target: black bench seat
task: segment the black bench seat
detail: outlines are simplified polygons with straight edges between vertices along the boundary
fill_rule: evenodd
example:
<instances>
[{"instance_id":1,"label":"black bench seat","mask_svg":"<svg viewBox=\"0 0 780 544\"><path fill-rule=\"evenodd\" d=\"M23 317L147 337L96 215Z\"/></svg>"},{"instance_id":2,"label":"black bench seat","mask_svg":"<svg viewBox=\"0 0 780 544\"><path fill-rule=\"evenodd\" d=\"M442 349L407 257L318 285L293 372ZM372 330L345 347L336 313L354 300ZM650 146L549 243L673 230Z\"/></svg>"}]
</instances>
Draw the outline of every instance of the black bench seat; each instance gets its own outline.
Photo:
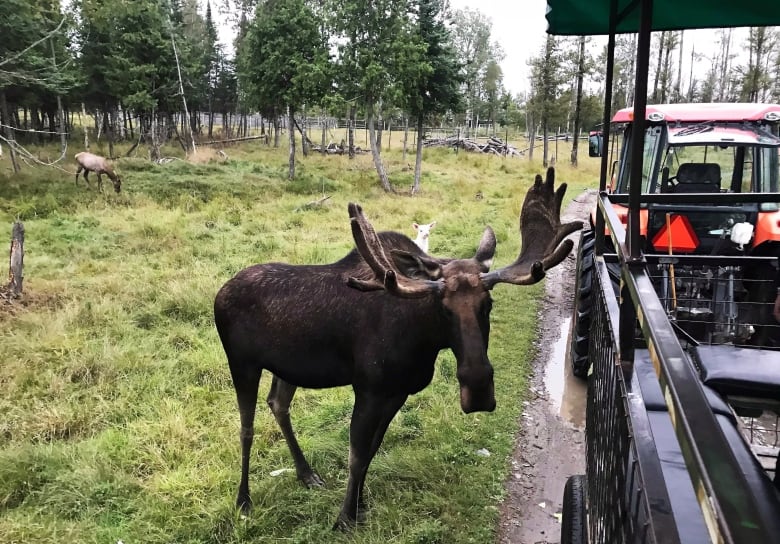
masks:
<instances>
[{"instance_id":1,"label":"black bench seat","mask_svg":"<svg viewBox=\"0 0 780 544\"><path fill-rule=\"evenodd\" d=\"M701 376L703 383L727 397L738 397L763 401L767 408L776 409L780 404L780 351L767 350L733 346L734 345L699 345L690 350L691 357Z\"/></svg>"},{"instance_id":2,"label":"black bench seat","mask_svg":"<svg viewBox=\"0 0 780 544\"><path fill-rule=\"evenodd\" d=\"M709 538L702 514L658 380L647 350L637 349L634 356L634 367L649 420L675 519L685 521L678 525L682 542L708 542ZM736 416L715 388L702 384L703 389L718 422L761 508L771 515L764 518L776 520L771 530L780 536L780 494L738 429Z\"/></svg>"}]
</instances>

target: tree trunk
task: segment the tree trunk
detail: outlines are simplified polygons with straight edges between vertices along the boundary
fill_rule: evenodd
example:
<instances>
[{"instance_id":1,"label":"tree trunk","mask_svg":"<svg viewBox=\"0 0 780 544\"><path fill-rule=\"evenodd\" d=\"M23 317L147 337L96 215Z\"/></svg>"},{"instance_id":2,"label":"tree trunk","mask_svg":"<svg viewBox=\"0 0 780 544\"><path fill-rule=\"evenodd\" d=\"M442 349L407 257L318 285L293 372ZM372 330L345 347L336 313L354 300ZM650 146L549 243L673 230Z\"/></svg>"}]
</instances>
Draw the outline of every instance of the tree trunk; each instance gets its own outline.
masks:
<instances>
[{"instance_id":1,"label":"tree trunk","mask_svg":"<svg viewBox=\"0 0 780 544\"><path fill-rule=\"evenodd\" d=\"M367 120L369 136L369 142L373 161L379 177L380 184L384 191L390 193L394 193L395 192L391 186L377 147L376 135L373 103L368 105L367 112Z\"/></svg>"},{"instance_id":2,"label":"tree trunk","mask_svg":"<svg viewBox=\"0 0 780 544\"><path fill-rule=\"evenodd\" d=\"M408 138L408 117L404 115L404 132L403 145L402 158L402 162L406 163L407 146ZM419 134L418 139L419 141Z\"/></svg>"},{"instance_id":3,"label":"tree trunk","mask_svg":"<svg viewBox=\"0 0 780 544\"><path fill-rule=\"evenodd\" d=\"M731 29L721 30L721 52L720 83L717 98L717 102L722 102L727 93L728 87L728 75L731 71L730 47L732 34L731 33Z\"/></svg>"},{"instance_id":4,"label":"tree trunk","mask_svg":"<svg viewBox=\"0 0 780 544\"><path fill-rule=\"evenodd\" d=\"M571 164L576 167L578 164L578 149L580 125L581 106L583 89L584 67L585 43L585 36L580 36L580 48L578 61L577 82L577 87L575 111L573 137L571 156Z\"/></svg>"},{"instance_id":5,"label":"tree trunk","mask_svg":"<svg viewBox=\"0 0 780 544\"><path fill-rule=\"evenodd\" d=\"M530 115L530 121L526 124L528 124L529 136L529 150L528 157L529 161L533 160L533 156L535 145L535 136L536 136L535 132L536 126L533 114Z\"/></svg>"},{"instance_id":6,"label":"tree trunk","mask_svg":"<svg viewBox=\"0 0 780 544\"><path fill-rule=\"evenodd\" d=\"M323 114L322 122L321 139L321 154L326 154L326 146L327 124L328 124L327 117Z\"/></svg>"},{"instance_id":7,"label":"tree trunk","mask_svg":"<svg viewBox=\"0 0 780 544\"><path fill-rule=\"evenodd\" d=\"M422 158L423 140L423 134L424 128L422 115L418 116L417 129L417 134L416 155L415 164L414 183L411 191L413 195L417 193L420 187Z\"/></svg>"},{"instance_id":8,"label":"tree trunk","mask_svg":"<svg viewBox=\"0 0 780 544\"><path fill-rule=\"evenodd\" d=\"M376 145L377 153L381 154L382 141L383 137L384 121L381 117L377 119L378 122L376 126Z\"/></svg>"},{"instance_id":9,"label":"tree trunk","mask_svg":"<svg viewBox=\"0 0 780 544\"><path fill-rule=\"evenodd\" d=\"M307 115L305 105L302 110L301 133L302 145L301 145L303 157L308 157L308 140L308 136Z\"/></svg>"},{"instance_id":10,"label":"tree trunk","mask_svg":"<svg viewBox=\"0 0 780 544\"><path fill-rule=\"evenodd\" d=\"M113 131L111 130L109 116L109 105L105 103L103 113L103 119L102 124L105 131L106 135L109 145L109 158L113 158L114 154L113 145Z\"/></svg>"},{"instance_id":11,"label":"tree trunk","mask_svg":"<svg viewBox=\"0 0 780 544\"><path fill-rule=\"evenodd\" d=\"M157 136L157 118L154 109L152 112L150 128L151 139L150 152L150 158L154 163L160 159L160 145Z\"/></svg>"},{"instance_id":12,"label":"tree trunk","mask_svg":"<svg viewBox=\"0 0 780 544\"><path fill-rule=\"evenodd\" d=\"M290 106L288 106L289 142L289 154L288 161L289 167L288 178L290 181L294 180L295 174L295 142L294 119L294 109Z\"/></svg>"},{"instance_id":13,"label":"tree trunk","mask_svg":"<svg viewBox=\"0 0 780 544\"><path fill-rule=\"evenodd\" d=\"M23 268L24 246L24 227L21 222L17 221L13 223L12 236L10 250L9 279L8 285L12 298L17 298L21 295L23 286Z\"/></svg>"},{"instance_id":14,"label":"tree trunk","mask_svg":"<svg viewBox=\"0 0 780 544\"><path fill-rule=\"evenodd\" d=\"M678 64L677 77L675 89L675 101L681 101L682 93L682 65L683 59L684 31L680 31L679 51Z\"/></svg>"},{"instance_id":15,"label":"tree trunk","mask_svg":"<svg viewBox=\"0 0 780 544\"><path fill-rule=\"evenodd\" d=\"M548 160L549 147L548 136L548 131L547 122L545 118L542 122L543 142L543 167L547 168L549 163Z\"/></svg>"},{"instance_id":16,"label":"tree trunk","mask_svg":"<svg viewBox=\"0 0 780 544\"><path fill-rule=\"evenodd\" d=\"M657 63L654 80L652 98L653 103L658 103L658 87L660 74L662 69L662 65L664 48L666 32L662 31L659 36L658 58Z\"/></svg>"},{"instance_id":17,"label":"tree trunk","mask_svg":"<svg viewBox=\"0 0 780 544\"><path fill-rule=\"evenodd\" d=\"M354 105L350 105L349 111L348 128L348 155L350 159L354 159L355 157L354 135L355 119L356 113L356 109Z\"/></svg>"},{"instance_id":18,"label":"tree trunk","mask_svg":"<svg viewBox=\"0 0 780 544\"><path fill-rule=\"evenodd\" d=\"M0 89L0 122L6 126L2 128L8 143L10 155L14 171L17 174L20 170L17 158L14 144L15 142L11 119L9 115L5 91Z\"/></svg>"}]
</instances>

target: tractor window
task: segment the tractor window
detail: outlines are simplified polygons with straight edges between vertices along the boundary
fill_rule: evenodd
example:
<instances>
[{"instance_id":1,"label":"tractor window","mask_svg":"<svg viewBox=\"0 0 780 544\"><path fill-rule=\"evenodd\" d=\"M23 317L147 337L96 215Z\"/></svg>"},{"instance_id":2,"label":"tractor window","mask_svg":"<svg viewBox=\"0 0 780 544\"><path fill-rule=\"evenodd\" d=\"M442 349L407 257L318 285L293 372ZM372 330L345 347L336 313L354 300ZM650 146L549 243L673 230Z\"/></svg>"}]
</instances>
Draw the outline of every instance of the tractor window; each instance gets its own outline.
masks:
<instances>
[{"instance_id":1,"label":"tractor window","mask_svg":"<svg viewBox=\"0 0 780 544\"><path fill-rule=\"evenodd\" d=\"M746 154L746 155L742 171L741 192L752 192L753 180L753 153Z\"/></svg>"},{"instance_id":2,"label":"tractor window","mask_svg":"<svg viewBox=\"0 0 780 544\"><path fill-rule=\"evenodd\" d=\"M763 193L778 192L778 150L774 148L765 147L767 148L755 148L756 159L754 169L755 179L753 191Z\"/></svg>"},{"instance_id":3,"label":"tractor window","mask_svg":"<svg viewBox=\"0 0 780 544\"><path fill-rule=\"evenodd\" d=\"M656 126L647 128L645 133L643 154L642 175L642 192L649 192L649 182L654 179L653 174L657 169L657 166L660 160L661 143L663 132L661 127ZM630 189L631 155L631 150L632 136L631 127L628 127L623 137L623 144L621 150L621 160L619 164L617 186L612 188L619 193L627 193Z\"/></svg>"},{"instance_id":4,"label":"tractor window","mask_svg":"<svg viewBox=\"0 0 780 544\"><path fill-rule=\"evenodd\" d=\"M642 175L642 192L650 192L649 182L653 179L652 174L658 159L659 145L662 131L661 127L648 127L645 137L644 143L644 147Z\"/></svg>"},{"instance_id":5,"label":"tractor window","mask_svg":"<svg viewBox=\"0 0 780 544\"><path fill-rule=\"evenodd\" d=\"M667 150L663 165L669 169L669 181L667 185L658 189L663 192L718 192L727 190L733 175L736 154L734 146L720 145L690 145L688 146L670 146Z\"/></svg>"}]
</instances>

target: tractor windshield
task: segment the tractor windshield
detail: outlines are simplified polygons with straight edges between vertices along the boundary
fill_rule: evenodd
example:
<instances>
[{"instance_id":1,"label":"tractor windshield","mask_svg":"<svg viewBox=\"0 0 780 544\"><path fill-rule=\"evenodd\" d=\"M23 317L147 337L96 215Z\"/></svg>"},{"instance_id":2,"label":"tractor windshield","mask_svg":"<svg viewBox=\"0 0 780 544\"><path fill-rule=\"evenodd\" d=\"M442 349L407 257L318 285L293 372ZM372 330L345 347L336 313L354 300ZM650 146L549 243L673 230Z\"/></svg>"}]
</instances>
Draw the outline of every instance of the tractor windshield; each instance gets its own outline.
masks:
<instances>
[{"instance_id":1,"label":"tractor windshield","mask_svg":"<svg viewBox=\"0 0 780 544\"><path fill-rule=\"evenodd\" d=\"M739 125L717 125L705 124L667 126L657 125L648 127L645 134L642 176L642 193L675 193L754 192L758 193L777 192L779 187L780 165L778 158L780 139L761 126ZM629 192L629 158L626 145L622 158L617 192ZM626 130L626 136L630 139L630 130Z\"/></svg>"}]
</instances>

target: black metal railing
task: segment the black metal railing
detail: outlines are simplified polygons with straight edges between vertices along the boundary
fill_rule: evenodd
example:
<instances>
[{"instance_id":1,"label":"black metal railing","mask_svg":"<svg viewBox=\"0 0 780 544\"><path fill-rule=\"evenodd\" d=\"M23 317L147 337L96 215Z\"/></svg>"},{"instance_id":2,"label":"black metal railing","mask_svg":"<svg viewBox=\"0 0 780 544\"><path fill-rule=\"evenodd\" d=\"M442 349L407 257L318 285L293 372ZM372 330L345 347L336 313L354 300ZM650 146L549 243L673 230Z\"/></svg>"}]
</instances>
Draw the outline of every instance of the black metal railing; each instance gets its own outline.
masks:
<instances>
[{"instance_id":1,"label":"black metal railing","mask_svg":"<svg viewBox=\"0 0 780 544\"><path fill-rule=\"evenodd\" d=\"M589 508L589 531L594 542L623 542L623 528L626 512L614 505L622 505L625 490L627 457L629 449L630 434L625 406L625 388L622 383L622 372L616 362L616 331L610 320L610 306L614 314L618 307L611 286L605 289L601 284L601 279L607 274L598 258L594 267L594 286L592 293L591 340L589 344L589 358L593 364L588 391L586 437Z\"/></svg>"},{"instance_id":2,"label":"black metal railing","mask_svg":"<svg viewBox=\"0 0 780 544\"><path fill-rule=\"evenodd\" d=\"M676 522L669 506L669 496L661 474L658 457L633 369L634 345L648 349L666 405L664 415L672 427L710 538L719 542L769 542L775 537L769 529L774 523L761 508L706 398L698 377L679 340L680 327L670 317L668 299L659 298L644 255L634 259L626 250L624 228L613 211L608 195L601 193L598 207L612 238L612 244L622 265L622 306L615 298L603 256L596 255L598 288L594 288L594 308L589 357L593 367L589 392L587 433L588 449L589 531L593 542L681 542ZM597 231L597 254L604 245Z\"/></svg>"}]
</instances>

